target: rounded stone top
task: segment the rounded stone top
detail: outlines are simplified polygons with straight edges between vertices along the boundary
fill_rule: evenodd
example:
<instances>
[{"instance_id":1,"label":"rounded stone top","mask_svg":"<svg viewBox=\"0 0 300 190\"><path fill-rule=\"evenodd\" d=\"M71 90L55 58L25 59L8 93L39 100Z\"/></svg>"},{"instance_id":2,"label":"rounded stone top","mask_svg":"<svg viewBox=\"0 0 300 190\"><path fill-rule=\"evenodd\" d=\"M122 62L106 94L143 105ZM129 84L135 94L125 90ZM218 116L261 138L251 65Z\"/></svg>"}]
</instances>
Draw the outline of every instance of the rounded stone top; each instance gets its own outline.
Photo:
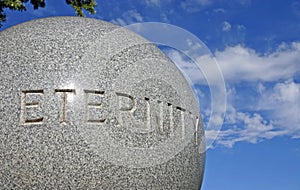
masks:
<instances>
[{"instance_id":1,"label":"rounded stone top","mask_svg":"<svg viewBox=\"0 0 300 190\"><path fill-rule=\"evenodd\" d=\"M203 175L205 156L204 130L200 115L198 102L190 86L177 67L155 46L140 36L124 28L99 20L75 17L51 17L28 22L6 29L0 33L0 127L0 157L0 186L7 188L28 189L36 188L67 189L197 189L201 186Z\"/></svg>"}]
</instances>

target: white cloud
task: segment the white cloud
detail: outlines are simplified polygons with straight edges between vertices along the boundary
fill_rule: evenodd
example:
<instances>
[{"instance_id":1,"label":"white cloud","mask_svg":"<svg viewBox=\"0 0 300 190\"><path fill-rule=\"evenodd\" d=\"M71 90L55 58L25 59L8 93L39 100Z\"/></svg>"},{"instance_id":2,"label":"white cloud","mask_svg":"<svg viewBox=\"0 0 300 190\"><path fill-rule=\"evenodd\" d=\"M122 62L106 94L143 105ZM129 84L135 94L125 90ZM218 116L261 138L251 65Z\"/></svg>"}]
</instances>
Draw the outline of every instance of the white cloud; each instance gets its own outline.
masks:
<instances>
[{"instance_id":1,"label":"white cloud","mask_svg":"<svg viewBox=\"0 0 300 190\"><path fill-rule=\"evenodd\" d=\"M270 139L274 137L286 134L288 133L284 131L276 129L271 122L269 122L263 118L260 114L256 113L252 114L237 111L233 108L230 109L235 110L226 114L230 115L225 117L230 117L230 121L226 124L228 129L223 130L219 131L213 130L206 130L206 137L209 139L217 134L214 144L217 145L222 145L228 147L232 147L235 143L239 142L243 142L256 143L266 139Z\"/></svg>"},{"instance_id":2,"label":"white cloud","mask_svg":"<svg viewBox=\"0 0 300 190\"><path fill-rule=\"evenodd\" d=\"M231 147L238 142L256 143L265 140L283 136L294 138L300 138L300 84L292 79L298 77L300 73L300 42L295 42L291 44L281 44L275 51L268 54L260 54L251 49L241 45L229 47L222 51L217 51L215 54L226 81L231 88L227 90L228 103L225 123L221 131L211 128L206 128L206 134L208 141L215 140L214 145L220 145ZM168 56L171 56L173 61L180 65L194 82L203 85L207 85L201 72L193 65L179 54L175 52L169 52ZM197 57L201 69L206 71L206 77L213 78L216 74L212 66L210 57L206 54L202 56ZM207 122L210 112L209 108L200 110L203 114L203 120ZM201 96L202 102L211 96L201 91ZM246 90L254 91L256 95L254 99L253 94L242 92ZM220 118L210 118L219 124ZM236 83L241 83L243 87L235 88ZM192 49L196 46L188 41ZM213 145L207 144L212 148ZM238 96L240 92L242 96ZM214 104L219 104L215 101Z\"/></svg>"},{"instance_id":3,"label":"white cloud","mask_svg":"<svg viewBox=\"0 0 300 190\"><path fill-rule=\"evenodd\" d=\"M121 26L125 26L128 25L125 20L120 18L117 18L110 21L113 23Z\"/></svg>"},{"instance_id":4,"label":"white cloud","mask_svg":"<svg viewBox=\"0 0 300 190\"><path fill-rule=\"evenodd\" d=\"M136 11L138 10L130 10L126 12L125 11L122 15L122 18L113 19L111 22L112 22L119 25L123 26L128 25L133 23L142 22L143 22L143 18L139 12Z\"/></svg>"},{"instance_id":5,"label":"white cloud","mask_svg":"<svg viewBox=\"0 0 300 190\"><path fill-rule=\"evenodd\" d=\"M194 84L200 79L197 78L204 78L203 74L201 72L197 67L197 65L193 64L194 63L190 61L185 59L182 54L175 50L171 50L166 52L167 56L176 64L185 76L186 78L192 80L190 81L193 85ZM188 40L187 43L190 43Z\"/></svg>"},{"instance_id":6,"label":"white cloud","mask_svg":"<svg viewBox=\"0 0 300 190\"><path fill-rule=\"evenodd\" d=\"M286 80L300 73L300 42L294 42L290 44L282 44L274 51L268 54L261 54L250 48L245 47L241 45L226 48L222 51L217 51L214 53L217 62L224 77L226 82L234 83L245 82L272 82L280 80ZM216 65L211 62L215 61L206 53L202 54L196 58L198 65L206 73L206 78L210 78L212 82L215 76L216 78ZM200 74L199 73L192 64L180 57L180 55L173 54L179 64L184 65L184 67L190 74L191 78L198 79L197 83L205 84L205 76ZM202 47L197 44L190 44L190 52L196 51L201 54Z\"/></svg>"},{"instance_id":7,"label":"white cloud","mask_svg":"<svg viewBox=\"0 0 300 190\"><path fill-rule=\"evenodd\" d=\"M296 83L292 80L288 80L284 82L278 83L271 89L264 89L261 93L261 97L259 100L257 108L259 110L266 111L270 111L270 117L274 118L274 124L282 128L286 129L292 133L293 132L300 134L300 83Z\"/></svg>"},{"instance_id":8,"label":"white cloud","mask_svg":"<svg viewBox=\"0 0 300 190\"><path fill-rule=\"evenodd\" d=\"M247 105L247 99L250 97L244 97L245 106L247 107L247 111L237 111L233 104L235 100L234 99L235 94L231 94L231 100L228 105L227 110L224 128L220 131L207 129L206 134L207 138L215 140L214 145L222 145L227 147L231 147L238 142L244 142L255 143L276 137L284 136L288 136L292 138L300 138L300 83L296 83L290 79L284 82L279 82L269 88L260 83L258 84L257 91L261 94L257 98L257 104L254 109L249 108L253 105ZM265 113L263 117L260 112Z\"/></svg>"},{"instance_id":9,"label":"white cloud","mask_svg":"<svg viewBox=\"0 0 300 190\"><path fill-rule=\"evenodd\" d=\"M153 5L156 6L160 6L161 2L160 0L145 0L146 4L149 6Z\"/></svg>"},{"instance_id":10,"label":"white cloud","mask_svg":"<svg viewBox=\"0 0 300 190\"><path fill-rule=\"evenodd\" d=\"M231 24L229 22L225 21L222 23L222 30L226 32L230 31L231 29Z\"/></svg>"},{"instance_id":11,"label":"white cloud","mask_svg":"<svg viewBox=\"0 0 300 190\"><path fill-rule=\"evenodd\" d=\"M237 25L237 30L240 31L245 31L246 29L247 28L243 25Z\"/></svg>"},{"instance_id":12,"label":"white cloud","mask_svg":"<svg viewBox=\"0 0 300 190\"><path fill-rule=\"evenodd\" d=\"M169 19L168 18L167 14L163 13L162 12L160 16L162 21L166 23L170 23Z\"/></svg>"},{"instance_id":13,"label":"white cloud","mask_svg":"<svg viewBox=\"0 0 300 190\"><path fill-rule=\"evenodd\" d=\"M281 46L275 51L269 54L261 55L254 50L243 46L239 45L232 47L228 47L223 51L218 51L215 53L216 59L220 66L226 81L231 82L236 82L247 81L251 82L258 81L274 81L282 79L287 79L296 74L300 72L300 42L295 42L290 45Z\"/></svg>"},{"instance_id":14,"label":"white cloud","mask_svg":"<svg viewBox=\"0 0 300 190\"><path fill-rule=\"evenodd\" d=\"M212 2L211 0L186 0L182 2L181 1L181 6L185 11L190 12L195 12L199 11L204 7L209 5L213 3Z\"/></svg>"}]
</instances>

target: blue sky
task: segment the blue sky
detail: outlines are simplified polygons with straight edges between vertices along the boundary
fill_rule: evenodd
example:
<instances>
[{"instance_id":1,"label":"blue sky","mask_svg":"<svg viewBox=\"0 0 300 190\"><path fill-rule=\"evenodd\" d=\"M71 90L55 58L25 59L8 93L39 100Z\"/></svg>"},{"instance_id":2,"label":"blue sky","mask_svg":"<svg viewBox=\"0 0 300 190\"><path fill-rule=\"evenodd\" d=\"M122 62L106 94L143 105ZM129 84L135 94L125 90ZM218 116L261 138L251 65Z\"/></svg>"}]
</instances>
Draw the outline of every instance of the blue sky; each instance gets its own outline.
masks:
<instances>
[{"instance_id":1,"label":"blue sky","mask_svg":"<svg viewBox=\"0 0 300 190\"><path fill-rule=\"evenodd\" d=\"M123 25L131 24L139 22L163 22L178 26L192 33L204 42L214 55L221 69L225 80L227 93L227 105L226 116L220 132L207 129L207 139L218 132L218 138L208 147L205 177L202 190L300 190L300 0L294 0L187 0L178 1L172 0L136 0L120 1L98 0L97 14L87 16ZM27 12L17 12L7 11L7 21L1 30L25 21L49 16L74 15L74 11L61 0L52 1L48 0L46 8L34 11L29 6ZM201 111L205 121L208 116L209 110L207 89L203 86L200 98Z\"/></svg>"}]
</instances>

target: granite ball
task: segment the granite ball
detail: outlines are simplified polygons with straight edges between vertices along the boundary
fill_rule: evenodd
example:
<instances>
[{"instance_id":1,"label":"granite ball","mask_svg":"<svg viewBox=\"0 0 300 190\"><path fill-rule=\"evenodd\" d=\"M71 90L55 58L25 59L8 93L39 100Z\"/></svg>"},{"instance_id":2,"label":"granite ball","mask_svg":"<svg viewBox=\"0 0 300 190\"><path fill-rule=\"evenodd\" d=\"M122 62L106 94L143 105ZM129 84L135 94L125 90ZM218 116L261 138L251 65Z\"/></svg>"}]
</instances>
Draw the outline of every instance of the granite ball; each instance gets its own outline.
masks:
<instances>
[{"instance_id":1,"label":"granite ball","mask_svg":"<svg viewBox=\"0 0 300 190\"><path fill-rule=\"evenodd\" d=\"M205 159L205 136L197 99L191 87L178 68L154 45L140 36L128 30L110 23L94 19L74 17L52 17L30 21L7 29L0 33L0 162L0 189L175 189L186 190L199 189L202 183Z\"/></svg>"}]
</instances>

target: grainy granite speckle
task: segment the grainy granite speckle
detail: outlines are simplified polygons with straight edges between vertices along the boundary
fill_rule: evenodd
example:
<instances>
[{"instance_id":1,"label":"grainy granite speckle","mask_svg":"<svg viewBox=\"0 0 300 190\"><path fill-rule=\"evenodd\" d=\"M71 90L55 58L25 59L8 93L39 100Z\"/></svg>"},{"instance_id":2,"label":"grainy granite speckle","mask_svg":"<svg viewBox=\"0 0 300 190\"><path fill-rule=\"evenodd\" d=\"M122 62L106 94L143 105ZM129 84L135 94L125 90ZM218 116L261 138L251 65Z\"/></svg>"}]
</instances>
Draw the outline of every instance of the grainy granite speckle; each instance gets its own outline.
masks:
<instances>
[{"instance_id":1,"label":"grainy granite speckle","mask_svg":"<svg viewBox=\"0 0 300 190\"><path fill-rule=\"evenodd\" d=\"M73 17L55 17L31 21L10 28L0 33L0 180L0 189L164 189L195 190L201 188L205 159L205 144L203 126L200 116L198 126L199 106L190 87L176 66L155 47L141 37L125 29L106 22L92 19Z\"/></svg>"}]
</instances>

